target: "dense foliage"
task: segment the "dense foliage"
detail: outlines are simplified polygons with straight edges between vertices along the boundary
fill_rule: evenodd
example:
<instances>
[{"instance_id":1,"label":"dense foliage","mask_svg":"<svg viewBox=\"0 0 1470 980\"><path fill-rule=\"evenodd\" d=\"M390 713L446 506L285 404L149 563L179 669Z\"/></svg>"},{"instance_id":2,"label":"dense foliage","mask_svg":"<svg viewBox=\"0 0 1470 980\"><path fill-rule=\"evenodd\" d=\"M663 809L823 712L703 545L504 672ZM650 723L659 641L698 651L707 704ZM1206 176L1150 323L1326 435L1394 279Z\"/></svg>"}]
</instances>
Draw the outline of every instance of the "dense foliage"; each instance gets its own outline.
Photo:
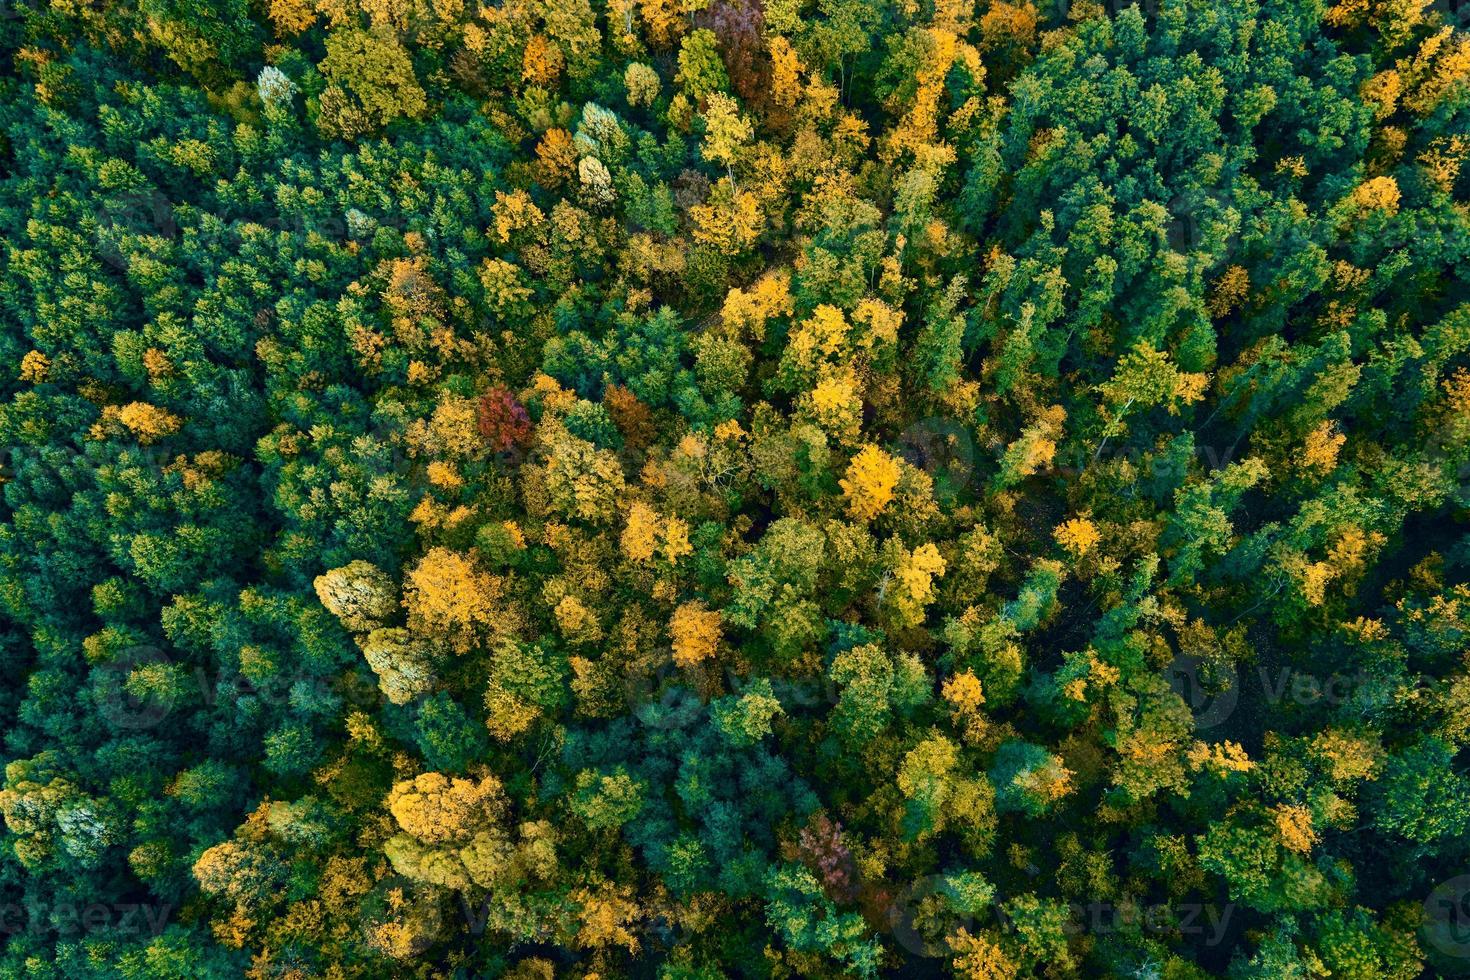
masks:
<instances>
[{"instance_id":1,"label":"dense foliage","mask_svg":"<svg viewBox=\"0 0 1470 980\"><path fill-rule=\"evenodd\" d=\"M1145 7L1023 0L216 0L10 0L0 23L0 650L1 977L316 977L1071 977L1402 978L1470 973L1470 40L1453 3L1404 0L1160 0Z\"/></svg>"}]
</instances>

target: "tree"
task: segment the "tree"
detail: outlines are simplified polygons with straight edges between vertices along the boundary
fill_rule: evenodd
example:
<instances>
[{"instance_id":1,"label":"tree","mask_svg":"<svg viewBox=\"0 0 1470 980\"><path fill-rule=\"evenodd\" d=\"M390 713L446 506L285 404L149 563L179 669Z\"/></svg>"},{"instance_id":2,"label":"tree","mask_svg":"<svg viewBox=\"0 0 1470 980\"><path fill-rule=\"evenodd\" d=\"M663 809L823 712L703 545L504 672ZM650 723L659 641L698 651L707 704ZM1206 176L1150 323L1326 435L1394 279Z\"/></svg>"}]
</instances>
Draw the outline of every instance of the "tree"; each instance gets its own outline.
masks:
<instances>
[{"instance_id":1,"label":"tree","mask_svg":"<svg viewBox=\"0 0 1470 980\"><path fill-rule=\"evenodd\" d=\"M904 756L897 773L897 786L906 801L902 823L907 839L924 840L953 827L963 833L972 848L982 852L987 849L995 824L995 791L984 775L968 779L956 771L960 762L960 748L943 735L932 733Z\"/></svg>"},{"instance_id":2,"label":"tree","mask_svg":"<svg viewBox=\"0 0 1470 980\"><path fill-rule=\"evenodd\" d=\"M754 745L770 733L770 721L782 712L781 704L765 676L749 685L737 696L733 695L710 702L710 717L714 725L731 745L740 746Z\"/></svg>"},{"instance_id":3,"label":"tree","mask_svg":"<svg viewBox=\"0 0 1470 980\"><path fill-rule=\"evenodd\" d=\"M314 582L316 593L324 608L338 618L347 629L360 633L375 630L396 616L399 608L398 591L391 579L380 569L368 562L358 560L317 577Z\"/></svg>"},{"instance_id":4,"label":"tree","mask_svg":"<svg viewBox=\"0 0 1470 980\"><path fill-rule=\"evenodd\" d=\"M714 656L720 642L722 617L718 611L706 609L698 600L682 604L676 609L670 622L674 662L681 667L691 667Z\"/></svg>"},{"instance_id":5,"label":"tree","mask_svg":"<svg viewBox=\"0 0 1470 980\"><path fill-rule=\"evenodd\" d=\"M719 54L717 39L713 32L699 27L686 35L681 43L678 55L678 71L675 76L675 80L689 97L699 101L714 93L729 89L729 78L724 64Z\"/></svg>"},{"instance_id":6,"label":"tree","mask_svg":"<svg viewBox=\"0 0 1470 980\"><path fill-rule=\"evenodd\" d=\"M863 447L850 461L845 478L839 482L847 500L849 514L856 520L869 521L878 516L893 499L901 471L897 461L875 445L870 444Z\"/></svg>"},{"instance_id":7,"label":"tree","mask_svg":"<svg viewBox=\"0 0 1470 980\"><path fill-rule=\"evenodd\" d=\"M396 628L376 628L360 639L362 653L369 666L377 676L380 690L393 704L405 704L433 690L437 683L435 659L427 644L408 630Z\"/></svg>"},{"instance_id":8,"label":"tree","mask_svg":"<svg viewBox=\"0 0 1470 980\"><path fill-rule=\"evenodd\" d=\"M457 652L467 651L479 640L507 625L497 614L497 603L502 591L502 581L476 568L468 556L438 546L428 551L405 578L404 600L410 631L443 639Z\"/></svg>"},{"instance_id":9,"label":"tree","mask_svg":"<svg viewBox=\"0 0 1470 980\"><path fill-rule=\"evenodd\" d=\"M726 166L728 180L735 186L733 168L746 145L753 138L753 129L749 121L740 113L738 102L723 93L714 93L709 96L705 111L706 131L703 143L703 153L707 159Z\"/></svg>"},{"instance_id":10,"label":"tree","mask_svg":"<svg viewBox=\"0 0 1470 980\"><path fill-rule=\"evenodd\" d=\"M381 29L370 32L351 28L330 31L325 41L326 55L319 67L328 84L321 92L318 123L326 134L351 139L373 132L400 118L415 118L424 114L428 107L426 95L418 82L408 53L393 35Z\"/></svg>"}]
</instances>

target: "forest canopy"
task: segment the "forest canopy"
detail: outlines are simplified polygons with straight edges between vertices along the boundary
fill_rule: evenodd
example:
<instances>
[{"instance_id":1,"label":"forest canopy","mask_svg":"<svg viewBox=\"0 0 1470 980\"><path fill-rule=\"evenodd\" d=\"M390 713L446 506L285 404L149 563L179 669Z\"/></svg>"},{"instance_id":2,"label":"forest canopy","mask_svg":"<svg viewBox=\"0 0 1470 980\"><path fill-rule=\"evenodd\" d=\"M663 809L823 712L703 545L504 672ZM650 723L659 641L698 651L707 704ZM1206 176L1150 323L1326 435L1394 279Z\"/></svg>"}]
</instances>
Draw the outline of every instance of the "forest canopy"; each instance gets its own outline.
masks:
<instances>
[{"instance_id":1,"label":"forest canopy","mask_svg":"<svg viewBox=\"0 0 1470 980\"><path fill-rule=\"evenodd\" d=\"M1458 0L364 0L7 0L0 21L0 978L658 978L1385 978L1470 975L1470 39Z\"/></svg>"}]
</instances>

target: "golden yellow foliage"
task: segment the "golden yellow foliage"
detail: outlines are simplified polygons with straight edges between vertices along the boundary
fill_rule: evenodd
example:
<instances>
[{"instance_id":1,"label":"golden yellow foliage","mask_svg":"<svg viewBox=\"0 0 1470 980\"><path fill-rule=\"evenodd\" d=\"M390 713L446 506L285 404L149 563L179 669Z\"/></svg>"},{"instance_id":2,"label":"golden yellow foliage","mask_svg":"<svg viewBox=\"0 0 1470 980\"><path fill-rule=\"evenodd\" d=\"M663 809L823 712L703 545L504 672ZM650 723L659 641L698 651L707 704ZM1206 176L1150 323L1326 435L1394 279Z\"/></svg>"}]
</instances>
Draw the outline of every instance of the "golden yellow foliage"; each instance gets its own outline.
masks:
<instances>
[{"instance_id":1,"label":"golden yellow foliage","mask_svg":"<svg viewBox=\"0 0 1470 980\"><path fill-rule=\"evenodd\" d=\"M615 455L571 434L560 423L542 422L543 443L547 450L544 471L545 486L551 505L566 516L593 524L610 524L616 519L617 507L625 486L625 479L620 460Z\"/></svg>"},{"instance_id":2,"label":"golden yellow foliage","mask_svg":"<svg viewBox=\"0 0 1470 980\"><path fill-rule=\"evenodd\" d=\"M849 514L856 520L869 521L876 517L892 500L901 475L901 470L897 460L876 446L871 444L863 447L850 461L845 478L838 482L847 498Z\"/></svg>"},{"instance_id":3,"label":"golden yellow foliage","mask_svg":"<svg viewBox=\"0 0 1470 980\"><path fill-rule=\"evenodd\" d=\"M463 486L464 481L453 464L441 461L435 461L430 463L426 470L426 475L430 483L436 487L446 490L455 490Z\"/></svg>"},{"instance_id":4,"label":"golden yellow foliage","mask_svg":"<svg viewBox=\"0 0 1470 980\"><path fill-rule=\"evenodd\" d=\"M1404 79L1407 92L1403 98L1404 105L1413 112L1423 116L1433 112L1440 103L1470 82L1470 39L1464 32L1447 25L1425 39L1413 57L1399 61L1397 69Z\"/></svg>"},{"instance_id":5,"label":"golden yellow foliage","mask_svg":"<svg viewBox=\"0 0 1470 980\"><path fill-rule=\"evenodd\" d=\"M1280 804L1271 808L1271 813L1279 840L1288 850L1300 854L1308 854L1318 839L1318 835L1313 826L1312 812L1306 807L1301 805Z\"/></svg>"},{"instance_id":6,"label":"golden yellow foliage","mask_svg":"<svg viewBox=\"0 0 1470 980\"><path fill-rule=\"evenodd\" d=\"M401 829L424 844L433 844L466 839L483 825L494 821L502 815L507 805L500 782L491 775L476 781L430 772L395 784L387 797L388 809Z\"/></svg>"},{"instance_id":7,"label":"golden yellow foliage","mask_svg":"<svg viewBox=\"0 0 1470 980\"><path fill-rule=\"evenodd\" d=\"M1396 108L1402 91L1402 79L1397 71L1389 69L1375 75L1361 86L1360 91L1364 99L1373 105L1375 118L1382 120L1392 115Z\"/></svg>"},{"instance_id":8,"label":"golden yellow foliage","mask_svg":"<svg viewBox=\"0 0 1470 980\"><path fill-rule=\"evenodd\" d=\"M630 506L625 527L620 542L624 554L636 563L648 563L661 551L665 559L672 563L685 555L692 553L693 548L688 539L688 524L677 516L663 519L649 506L641 501L634 501Z\"/></svg>"},{"instance_id":9,"label":"golden yellow foliage","mask_svg":"<svg viewBox=\"0 0 1470 980\"><path fill-rule=\"evenodd\" d=\"M944 681L941 688L941 696L951 707L953 721L963 728L963 733L967 742L973 743L982 738L988 727L987 721L979 710L985 701L981 682L969 669Z\"/></svg>"},{"instance_id":10,"label":"golden yellow foliage","mask_svg":"<svg viewBox=\"0 0 1470 980\"><path fill-rule=\"evenodd\" d=\"M910 551L899 548L898 559L892 571L892 579L885 588L884 602L901 629L921 625L925 616L925 608L935 597L934 580L945 573L946 565L934 543L926 543Z\"/></svg>"},{"instance_id":11,"label":"golden yellow foliage","mask_svg":"<svg viewBox=\"0 0 1470 980\"><path fill-rule=\"evenodd\" d=\"M625 527L621 537L621 547L626 556L636 562L647 562L653 559L657 549L659 525L658 516L653 509L641 501L634 501L630 506Z\"/></svg>"},{"instance_id":12,"label":"golden yellow foliage","mask_svg":"<svg viewBox=\"0 0 1470 980\"><path fill-rule=\"evenodd\" d=\"M1208 311L1213 318L1221 318L1238 308L1248 294L1250 284L1248 272L1244 267L1234 264L1227 268L1215 285L1208 302Z\"/></svg>"},{"instance_id":13,"label":"golden yellow foliage","mask_svg":"<svg viewBox=\"0 0 1470 980\"><path fill-rule=\"evenodd\" d=\"M425 346L426 339L425 326L430 328L443 317L445 305L443 289L433 280L426 258L420 254L411 257L389 260L378 268L385 281L380 294L385 307L390 313L395 337L402 343L415 350Z\"/></svg>"},{"instance_id":14,"label":"golden yellow foliage","mask_svg":"<svg viewBox=\"0 0 1470 980\"><path fill-rule=\"evenodd\" d=\"M690 212L694 225L692 233L694 241L711 246L726 255L734 256L746 251L754 245L765 227L756 197L749 192L736 189L728 177L719 179L705 203L694 206Z\"/></svg>"},{"instance_id":15,"label":"golden yellow foliage","mask_svg":"<svg viewBox=\"0 0 1470 980\"><path fill-rule=\"evenodd\" d=\"M637 0L639 14L644 22L646 38L651 46L659 50L666 50L672 47L687 30L687 23L682 11L682 4L675 0Z\"/></svg>"},{"instance_id":16,"label":"golden yellow foliage","mask_svg":"<svg viewBox=\"0 0 1470 980\"><path fill-rule=\"evenodd\" d=\"M594 613L576 596L566 594L556 605L553 611L559 630L564 637L575 643L596 643L602 636L602 630Z\"/></svg>"},{"instance_id":17,"label":"golden yellow foliage","mask_svg":"<svg viewBox=\"0 0 1470 980\"><path fill-rule=\"evenodd\" d=\"M1084 517L1068 520L1055 529L1054 536L1058 543L1075 557L1080 557L1088 553L1101 539L1100 535L1092 521Z\"/></svg>"},{"instance_id":18,"label":"golden yellow foliage","mask_svg":"<svg viewBox=\"0 0 1470 980\"><path fill-rule=\"evenodd\" d=\"M1342 0L1324 11L1324 21L1334 27L1347 27L1360 25L1368 16L1371 9L1370 0Z\"/></svg>"},{"instance_id":19,"label":"golden yellow foliage","mask_svg":"<svg viewBox=\"0 0 1470 980\"><path fill-rule=\"evenodd\" d=\"M45 381L50 367L50 360L38 350L31 350L22 357L20 368L20 380L29 383L40 383Z\"/></svg>"},{"instance_id":20,"label":"golden yellow foliage","mask_svg":"<svg viewBox=\"0 0 1470 980\"><path fill-rule=\"evenodd\" d=\"M172 363L164 351L151 347L143 352L142 363L150 379L155 381L173 374L174 370Z\"/></svg>"},{"instance_id":21,"label":"golden yellow foliage","mask_svg":"<svg viewBox=\"0 0 1470 980\"><path fill-rule=\"evenodd\" d=\"M770 95L775 104L784 108L792 108L800 100L802 92L800 77L802 68L799 57L789 41L780 35L774 33L769 36L768 44L771 63Z\"/></svg>"},{"instance_id":22,"label":"golden yellow foliage","mask_svg":"<svg viewBox=\"0 0 1470 980\"><path fill-rule=\"evenodd\" d=\"M570 181L576 172L577 154L571 134L565 128L553 127L544 133L536 148L538 178L544 185L554 188L559 187Z\"/></svg>"},{"instance_id":23,"label":"golden yellow foliage","mask_svg":"<svg viewBox=\"0 0 1470 980\"><path fill-rule=\"evenodd\" d=\"M522 64L522 79L534 85L549 87L555 84L564 67L564 57L560 48L541 34L535 34L528 41L523 53Z\"/></svg>"},{"instance_id":24,"label":"golden yellow foliage","mask_svg":"<svg viewBox=\"0 0 1470 980\"><path fill-rule=\"evenodd\" d=\"M580 926L574 939L580 948L595 949L610 946L620 946L631 954L639 950L638 939L629 928L641 915L639 907L631 900L632 890L627 886L619 886L604 881L599 888L582 887L568 897L580 907Z\"/></svg>"},{"instance_id":25,"label":"golden yellow foliage","mask_svg":"<svg viewBox=\"0 0 1470 980\"><path fill-rule=\"evenodd\" d=\"M292 37L311 27L317 19L317 12L311 0L270 0L268 14L278 37Z\"/></svg>"},{"instance_id":26,"label":"golden yellow foliage","mask_svg":"<svg viewBox=\"0 0 1470 980\"><path fill-rule=\"evenodd\" d=\"M942 696L956 711L969 713L976 710L985 702L981 683L971 670L967 670L948 679L942 684Z\"/></svg>"},{"instance_id":27,"label":"golden yellow foliage","mask_svg":"<svg viewBox=\"0 0 1470 980\"><path fill-rule=\"evenodd\" d=\"M672 638L673 659L679 667L689 667L714 656L721 638L722 617L717 610L709 610L700 601L690 601L677 606L670 623L670 631Z\"/></svg>"},{"instance_id":28,"label":"golden yellow foliage","mask_svg":"<svg viewBox=\"0 0 1470 980\"><path fill-rule=\"evenodd\" d=\"M1014 980L1018 975L1018 967L1008 956L999 944L984 935L972 936L965 927L960 927L953 936L949 937L948 943L954 955L952 962L955 975L966 980Z\"/></svg>"},{"instance_id":29,"label":"golden yellow foliage","mask_svg":"<svg viewBox=\"0 0 1470 980\"><path fill-rule=\"evenodd\" d=\"M1470 370L1463 368L1458 368L1452 376L1440 383L1445 395L1447 407L1451 415L1462 416L1470 415Z\"/></svg>"},{"instance_id":30,"label":"golden yellow foliage","mask_svg":"<svg viewBox=\"0 0 1470 980\"><path fill-rule=\"evenodd\" d=\"M134 402L123 406L117 412L117 417L136 437L141 444L148 445L160 439L175 433L182 427L183 421L180 417L164 409L142 402Z\"/></svg>"},{"instance_id":31,"label":"golden yellow foliage","mask_svg":"<svg viewBox=\"0 0 1470 980\"><path fill-rule=\"evenodd\" d=\"M1352 192L1351 201L1362 210L1376 210L1391 214L1397 213L1401 193L1394 178L1387 176L1380 176L1371 179L1360 185Z\"/></svg>"},{"instance_id":32,"label":"golden yellow foliage","mask_svg":"<svg viewBox=\"0 0 1470 980\"><path fill-rule=\"evenodd\" d=\"M1341 533L1337 539L1328 549L1328 560L1344 572L1356 570L1362 567L1370 551L1376 550L1386 542L1385 536L1379 532L1366 532L1355 526L1348 526Z\"/></svg>"},{"instance_id":33,"label":"golden yellow foliage","mask_svg":"<svg viewBox=\"0 0 1470 980\"><path fill-rule=\"evenodd\" d=\"M821 304L790 333L783 359L808 374L812 374L825 362L829 362L845 353L850 329L846 319L840 309L829 304Z\"/></svg>"},{"instance_id":34,"label":"golden yellow foliage","mask_svg":"<svg viewBox=\"0 0 1470 980\"><path fill-rule=\"evenodd\" d=\"M662 538L662 549L665 559L671 563L677 563L678 559L693 552L693 548L688 538L688 524L679 517L670 517L665 521Z\"/></svg>"},{"instance_id":35,"label":"golden yellow foliage","mask_svg":"<svg viewBox=\"0 0 1470 980\"><path fill-rule=\"evenodd\" d=\"M479 432L478 423L477 400L471 397L456 397L446 390L441 395L433 413L427 420L419 419L411 423L406 434L415 451L419 455L441 460L457 460L471 457L482 449L484 441Z\"/></svg>"},{"instance_id":36,"label":"golden yellow foliage","mask_svg":"<svg viewBox=\"0 0 1470 980\"><path fill-rule=\"evenodd\" d=\"M817 424L840 441L849 443L856 440L860 433L862 418L862 400L857 391L855 378L850 370L825 372L814 388L803 399Z\"/></svg>"},{"instance_id":37,"label":"golden yellow foliage","mask_svg":"<svg viewBox=\"0 0 1470 980\"><path fill-rule=\"evenodd\" d=\"M1321 605L1325 601L1326 587L1338 572L1329 562L1306 563L1300 570L1301 587L1303 594L1309 604L1315 606Z\"/></svg>"},{"instance_id":38,"label":"golden yellow foliage","mask_svg":"<svg viewBox=\"0 0 1470 980\"><path fill-rule=\"evenodd\" d=\"M1297 179L1305 177L1308 172L1304 157L1300 155L1290 155L1277 160L1273 168L1277 174L1288 174Z\"/></svg>"},{"instance_id":39,"label":"golden yellow foliage","mask_svg":"<svg viewBox=\"0 0 1470 980\"><path fill-rule=\"evenodd\" d=\"M1208 386L1209 378L1208 374L1197 372L1180 372L1174 391L1175 398L1184 405L1195 404L1203 399ZM1177 407L1170 404L1170 414L1177 414Z\"/></svg>"},{"instance_id":40,"label":"golden yellow foliage","mask_svg":"<svg viewBox=\"0 0 1470 980\"><path fill-rule=\"evenodd\" d=\"M738 441L747 437L747 433L737 420L732 419L720 423L715 426L714 433L715 438L722 441Z\"/></svg>"},{"instance_id":41,"label":"golden yellow foliage","mask_svg":"<svg viewBox=\"0 0 1470 980\"><path fill-rule=\"evenodd\" d=\"M484 701L487 714L486 723L489 734L498 741L504 742L529 729L541 714L540 708L501 687L493 686L487 689Z\"/></svg>"},{"instance_id":42,"label":"golden yellow foliage","mask_svg":"<svg viewBox=\"0 0 1470 980\"><path fill-rule=\"evenodd\" d=\"M1062 765L1058 756L1050 755L1047 763L1027 772L1016 775L1015 785L1023 791L1033 795L1049 805L1071 793L1075 787L1073 782L1074 772Z\"/></svg>"},{"instance_id":43,"label":"golden yellow foliage","mask_svg":"<svg viewBox=\"0 0 1470 980\"><path fill-rule=\"evenodd\" d=\"M1014 4L998 0L990 5L980 22L982 41L981 47L988 52L992 49L1010 46L1024 49L1030 48L1035 38L1038 24L1038 10L1030 1Z\"/></svg>"},{"instance_id":44,"label":"golden yellow foliage","mask_svg":"<svg viewBox=\"0 0 1470 980\"><path fill-rule=\"evenodd\" d=\"M1311 754L1322 764L1334 782L1349 782L1376 778L1385 758L1385 753L1378 741L1338 728L1332 728L1314 735L1311 740L1310 747Z\"/></svg>"},{"instance_id":45,"label":"golden yellow foliage","mask_svg":"<svg viewBox=\"0 0 1470 980\"><path fill-rule=\"evenodd\" d=\"M410 629L445 639L457 652L464 652L489 633L495 619L495 605L503 588L500 580L475 568L473 562L464 555L442 547L430 549L407 576L404 591Z\"/></svg>"},{"instance_id":46,"label":"golden yellow foliage","mask_svg":"<svg viewBox=\"0 0 1470 980\"><path fill-rule=\"evenodd\" d=\"M903 322L903 312L890 306L881 300L866 298L859 302L853 311L851 318L853 323L862 327L857 339L860 346L869 349L897 344L899 330Z\"/></svg>"},{"instance_id":47,"label":"golden yellow foliage","mask_svg":"<svg viewBox=\"0 0 1470 980\"><path fill-rule=\"evenodd\" d=\"M1298 464L1304 470L1320 475L1329 474L1336 466L1339 452L1347 438L1336 431L1334 423L1330 420L1325 420L1308 433Z\"/></svg>"},{"instance_id":48,"label":"golden yellow foliage","mask_svg":"<svg viewBox=\"0 0 1470 980\"><path fill-rule=\"evenodd\" d=\"M1030 476L1052 463L1066 417L1065 409L1057 404L1043 410L1039 417L1022 431L1021 436L1008 446L1002 461L1003 469L1009 477L1008 483Z\"/></svg>"},{"instance_id":49,"label":"golden yellow foliage","mask_svg":"<svg viewBox=\"0 0 1470 980\"><path fill-rule=\"evenodd\" d=\"M495 203L492 207L496 237L501 243L509 243L518 232L529 229L538 232L545 227L546 216L536 205L526 191L517 189L511 192L497 191Z\"/></svg>"},{"instance_id":50,"label":"golden yellow foliage","mask_svg":"<svg viewBox=\"0 0 1470 980\"><path fill-rule=\"evenodd\" d=\"M1470 138L1462 134L1455 134L1450 136L1440 137L1434 140L1427 149L1420 153L1417 160L1430 180L1441 190L1447 193L1451 191L1465 159L1470 153Z\"/></svg>"},{"instance_id":51,"label":"golden yellow foliage","mask_svg":"<svg viewBox=\"0 0 1470 980\"><path fill-rule=\"evenodd\" d=\"M938 27L925 30L925 58L918 66L914 77L916 82L906 103L891 98L889 110L901 114L900 122L885 134L879 158L890 164L904 153L912 154L921 167L938 141L939 112L946 77L956 62L963 62L972 77L982 77L983 73L978 50L960 40L954 31ZM1035 11L1032 15L1033 28Z\"/></svg>"},{"instance_id":52,"label":"golden yellow foliage","mask_svg":"<svg viewBox=\"0 0 1470 980\"><path fill-rule=\"evenodd\" d=\"M1187 757L1191 765L1197 769L1209 768L1220 774L1249 771L1255 765L1248 757L1244 749L1238 743L1227 740L1219 743L1206 743L1198 740L1190 747Z\"/></svg>"}]
</instances>

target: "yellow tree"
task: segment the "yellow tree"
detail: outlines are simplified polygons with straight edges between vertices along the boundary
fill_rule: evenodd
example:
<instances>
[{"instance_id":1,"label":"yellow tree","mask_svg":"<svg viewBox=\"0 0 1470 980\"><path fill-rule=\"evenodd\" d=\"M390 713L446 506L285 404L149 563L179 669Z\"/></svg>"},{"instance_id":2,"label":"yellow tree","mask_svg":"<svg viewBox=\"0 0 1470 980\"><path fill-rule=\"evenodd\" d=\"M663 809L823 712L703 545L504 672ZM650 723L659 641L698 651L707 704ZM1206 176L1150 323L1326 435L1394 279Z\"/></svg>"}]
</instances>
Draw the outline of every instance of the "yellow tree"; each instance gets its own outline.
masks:
<instances>
[{"instance_id":1,"label":"yellow tree","mask_svg":"<svg viewBox=\"0 0 1470 980\"><path fill-rule=\"evenodd\" d=\"M347 565L328 571L314 580L314 587L323 607L339 619L346 628L354 632L364 633L379 628L399 611L398 590L387 574L369 562L356 560Z\"/></svg>"},{"instance_id":2,"label":"yellow tree","mask_svg":"<svg viewBox=\"0 0 1470 980\"><path fill-rule=\"evenodd\" d=\"M496 625L497 603L503 591L503 584L500 579L476 568L474 562L466 555L436 546L425 555L406 576L404 594L410 631L445 640L456 652L464 652L488 636Z\"/></svg>"},{"instance_id":3,"label":"yellow tree","mask_svg":"<svg viewBox=\"0 0 1470 980\"><path fill-rule=\"evenodd\" d=\"M755 133L750 121L740 113L740 108L735 99L723 93L713 93L708 98L705 112L706 132L703 143L703 151L706 159L725 165L731 186L735 187L733 166Z\"/></svg>"},{"instance_id":4,"label":"yellow tree","mask_svg":"<svg viewBox=\"0 0 1470 980\"><path fill-rule=\"evenodd\" d=\"M851 460L845 476L839 483L847 499L847 510L855 520L867 522L877 517L894 498L901 474L898 460L874 445L865 445Z\"/></svg>"},{"instance_id":5,"label":"yellow tree","mask_svg":"<svg viewBox=\"0 0 1470 980\"><path fill-rule=\"evenodd\" d=\"M721 638L722 617L717 610L709 610L700 601L682 603L675 611L670 623L674 662L682 667L689 667L714 656Z\"/></svg>"}]
</instances>

